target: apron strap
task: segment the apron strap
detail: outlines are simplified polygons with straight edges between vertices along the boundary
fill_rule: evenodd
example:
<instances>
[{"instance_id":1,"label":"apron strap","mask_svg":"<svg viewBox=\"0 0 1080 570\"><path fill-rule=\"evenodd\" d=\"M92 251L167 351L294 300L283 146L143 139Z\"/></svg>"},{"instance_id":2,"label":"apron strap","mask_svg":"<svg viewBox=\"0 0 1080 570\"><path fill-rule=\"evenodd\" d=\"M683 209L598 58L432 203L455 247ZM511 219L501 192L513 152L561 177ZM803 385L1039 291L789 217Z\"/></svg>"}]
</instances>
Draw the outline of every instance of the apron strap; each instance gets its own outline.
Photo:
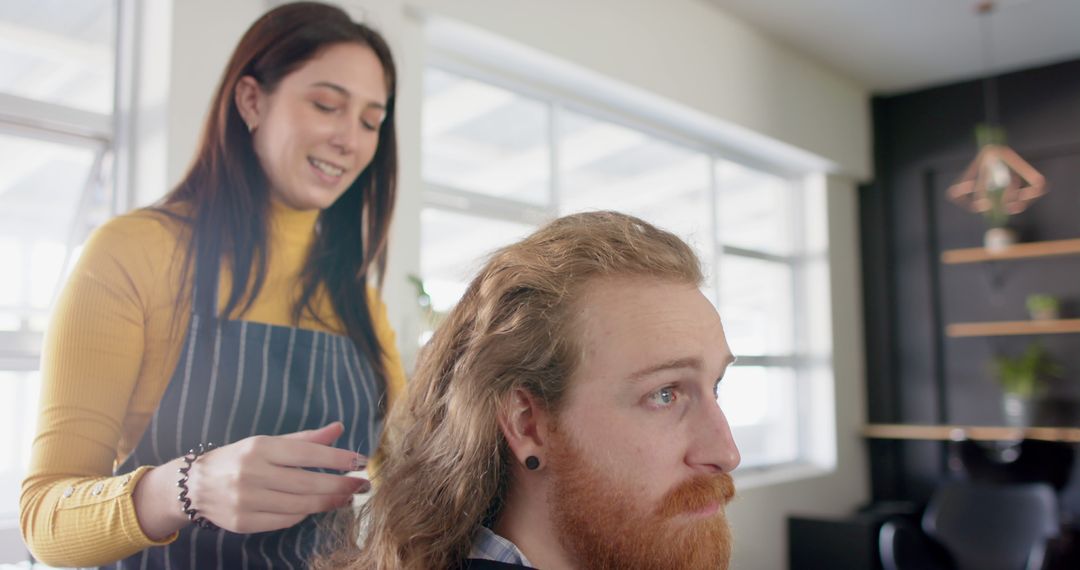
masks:
<instances>
[{"instance_id":1,"label":"apron strap","mask_svg":"<svg viewBox=\"0 0 1080 570\"><path fill-rule=\"evenodd\" d=\"M195 249L194 277L192 291L192 312L204 322L217 317L218 307L218 292L220 277L220 247L212 246L204 250L197 245Z\"/></svg>"}]
</instances>

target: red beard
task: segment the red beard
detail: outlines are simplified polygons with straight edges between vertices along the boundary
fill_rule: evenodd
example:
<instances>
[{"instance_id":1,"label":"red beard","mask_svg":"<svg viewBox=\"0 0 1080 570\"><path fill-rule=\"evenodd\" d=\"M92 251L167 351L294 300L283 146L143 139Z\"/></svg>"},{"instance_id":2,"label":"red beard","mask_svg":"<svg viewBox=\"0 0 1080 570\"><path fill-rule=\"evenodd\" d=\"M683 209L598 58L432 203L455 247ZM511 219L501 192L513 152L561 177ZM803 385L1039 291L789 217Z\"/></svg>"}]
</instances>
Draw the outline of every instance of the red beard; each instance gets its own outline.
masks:
<instances>
[{"instance_id":1,"label":"red beard","mask_svg":"<svg viewBox=\"0 0 1080 570\"><path fill-rule=\"evenodd\" d=\"M670 491L654 510L644 506L618 477L603 472L592 466L576 446L560 433L555 433L549 464L554 479L549 499L560 543L582 570L652 570L693 569L726 570L730 561L732 538L723 508L734 495L734 485L729 474L698 476L683 483ZM719 508L716 513L706 517L685 518L717 504Z\"/></svg>"}]
</instances>

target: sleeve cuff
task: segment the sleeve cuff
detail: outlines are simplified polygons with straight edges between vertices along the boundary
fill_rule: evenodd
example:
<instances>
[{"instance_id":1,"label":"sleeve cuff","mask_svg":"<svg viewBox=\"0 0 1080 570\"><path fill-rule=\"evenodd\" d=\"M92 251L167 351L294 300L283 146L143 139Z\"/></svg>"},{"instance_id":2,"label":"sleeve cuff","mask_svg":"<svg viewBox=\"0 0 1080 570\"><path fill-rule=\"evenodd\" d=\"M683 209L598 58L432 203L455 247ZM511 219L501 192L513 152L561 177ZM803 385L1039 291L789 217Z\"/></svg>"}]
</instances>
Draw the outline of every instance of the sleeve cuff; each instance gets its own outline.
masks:
<instances>
[{"instance_id":1,"label":"sleeve cuff","mask_svg":"<svg viewBox=\"0 0 1080 570\"><path fill-rule=\"evenodd\" d=\"M141 550L149 547L166 545L176 540L179 535L178 531L160 540L155 540L146 535L138 521L133 498L133 492L138 483L145 474L153 468L153 466L142 466L126 476L130 478L126 486L126 492L121 496L116 498L120 501L120 511L122 528L128 539Z\"/></svg>"}]
</instances>

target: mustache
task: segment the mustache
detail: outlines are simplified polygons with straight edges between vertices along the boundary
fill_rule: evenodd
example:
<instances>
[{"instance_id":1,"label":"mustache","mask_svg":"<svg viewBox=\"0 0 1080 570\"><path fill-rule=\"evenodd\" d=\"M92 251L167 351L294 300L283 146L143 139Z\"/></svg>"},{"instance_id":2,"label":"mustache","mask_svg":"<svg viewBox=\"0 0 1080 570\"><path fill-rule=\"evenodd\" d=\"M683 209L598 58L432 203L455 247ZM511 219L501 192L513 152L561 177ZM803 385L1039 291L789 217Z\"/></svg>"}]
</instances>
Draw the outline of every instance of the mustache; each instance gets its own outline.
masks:
<instances>
[{"instance_id":1,"label":"mustache","mask_svg":"<svg viewBox=\"0 0 1080 570\"><path fill-rule=\"evenodd\" d=\"M661 502L658 514L665 519L681 514L700 510L718 502L722 507L734 499L735 489L732 477L725 472L718 475L699 475L681 484L670 491Z\"/></svg>"}]
</instances>

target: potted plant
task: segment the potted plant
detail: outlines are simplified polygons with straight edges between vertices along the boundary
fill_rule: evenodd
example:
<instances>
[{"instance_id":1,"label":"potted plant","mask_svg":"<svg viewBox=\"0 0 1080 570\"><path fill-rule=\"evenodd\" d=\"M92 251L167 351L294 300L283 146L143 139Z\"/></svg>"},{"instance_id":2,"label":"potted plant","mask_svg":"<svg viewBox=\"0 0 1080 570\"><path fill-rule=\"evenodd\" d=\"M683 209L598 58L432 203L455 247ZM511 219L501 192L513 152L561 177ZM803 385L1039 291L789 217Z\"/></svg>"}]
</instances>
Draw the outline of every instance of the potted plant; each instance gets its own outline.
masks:
<instances>
[{"instance_id":1,"label":"potted plant","mask_svg":"<svg viewBox=\"0 0 1080 570\"><path fill-rule=\"evenodd\" d=\"M1052 360L1040 344L1031 344L1023 354L1017 357L1000 356L994 357L992 365L993 371L1002 388L1006 424L1012 427L1023 427L1031 424L1031 400L1042 387L1046 379L1060 374L1061 367Z\"/></svg>"},{"instance_id":2,"label":"potted plant","mask_svg":"<svg viewBox=\"0 0 1080 570\"><path fill-rule=\"evenodd\" d=\"M419 344L424 345L432 335L438 326L446 316L445 312L435 310L433 305L431 296L427 290L423 281L420 277L413 274L408 274L406 279L414 286L416 302L423 319L422 329L420 333Z\"/></svg>"},{"instance_id":3,"label":"potted plant","mask_svg":"<svg viewBox=\"0 0 1080 570\"><path fill-rule=\"evenodd\" d=\"M981 124L976 127L976 140L984 159L978 165L978 176L985 188L982 213L988 228L984 234L984 247L991 252L999 252L1017 243L1018 239L1016 232L1007 226L1010 214L1007 191L1013 182L1013 172L1001 153L1005 140L1005 133L1003 129L989 124Z\"/></svg>"},{"instance_id":4,"label":"potted plant","mask_svg":"<svg viewBox=\"0 0 1080 570\"><path fill-rule=\"evenodd\" d=\"M1058 299L1052 295L1044 294L1031 294L1026 299L1026 305L1031 318L1035 320L1054 320L1059 318L1060 312L1060 304Z\"/></svg>"}]
</instances>

